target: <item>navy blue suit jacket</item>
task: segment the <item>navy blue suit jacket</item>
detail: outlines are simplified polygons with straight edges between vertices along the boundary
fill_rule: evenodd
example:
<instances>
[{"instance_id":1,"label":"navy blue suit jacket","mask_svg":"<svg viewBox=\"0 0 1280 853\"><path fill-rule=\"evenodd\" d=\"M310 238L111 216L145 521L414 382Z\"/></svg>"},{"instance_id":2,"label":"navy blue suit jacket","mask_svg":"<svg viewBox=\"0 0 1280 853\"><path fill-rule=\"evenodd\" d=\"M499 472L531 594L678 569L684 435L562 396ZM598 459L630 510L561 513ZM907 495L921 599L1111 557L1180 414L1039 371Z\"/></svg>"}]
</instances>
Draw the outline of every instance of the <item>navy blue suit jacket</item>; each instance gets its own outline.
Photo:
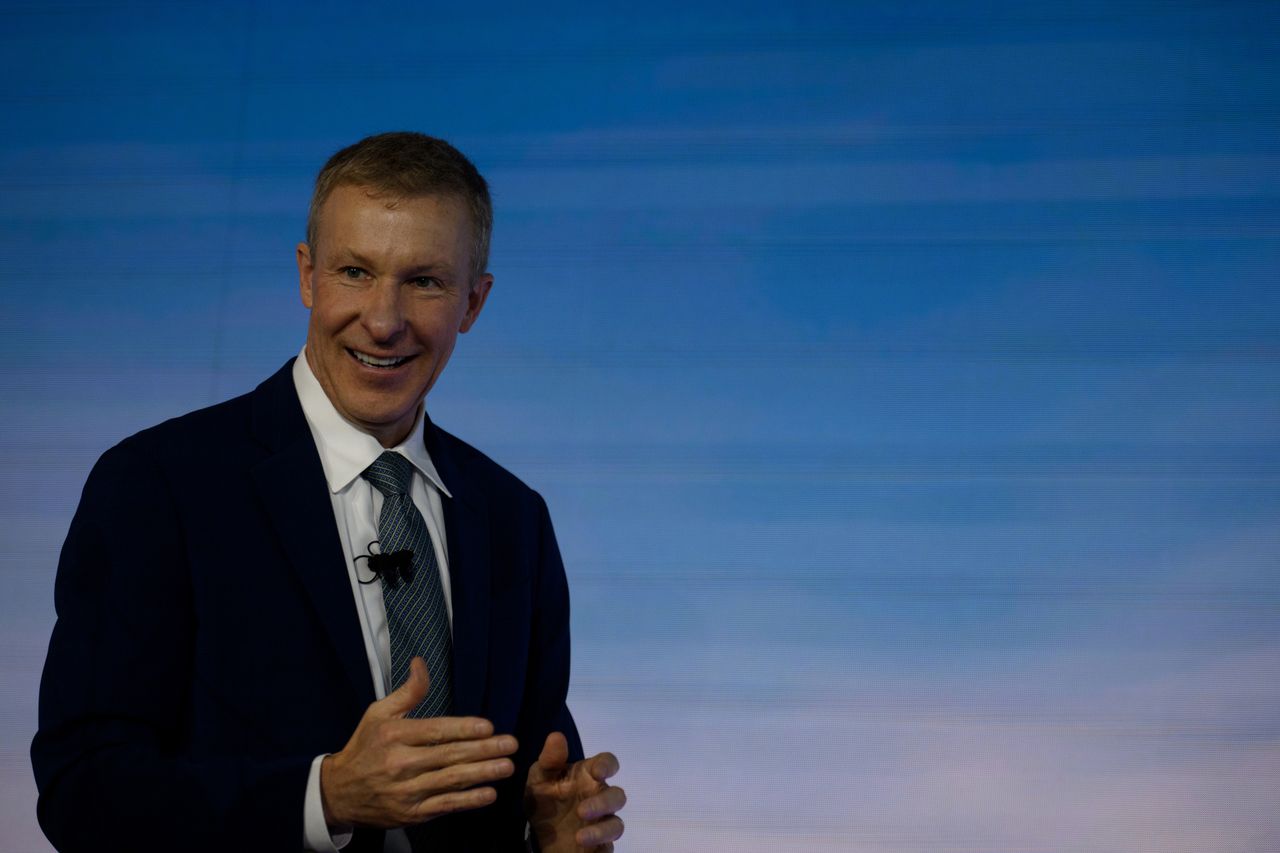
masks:
<instances>
[{"instance_id":1,"label":"navy blue suit jacket","mask_svg":"<svg viewBox=\"0 0 1280 853\"><path fill-rule=\"evenodd\" d=\"M41 683L39 731L32 745L41 826L59 850L288 850L301 848L304 791L310 764L317 754L340 750L375 694L321 461L293 387L290 362L251 393L135 434L104 454L88 479L60 558L55 596L58 617ZM430 455L453 498L443 499L454 617L454 714L483 716L518 738L517 771L491 807L428 823L433 851L523 849L523 780L549 731L565 731L574 759L583 752L565 703L569 674L568 596L564 571L545 504L539 496L484 455L428 422L424 433ZM359 831L352 852L381 850L382 833Z\"/></svg>"}]
</instances>

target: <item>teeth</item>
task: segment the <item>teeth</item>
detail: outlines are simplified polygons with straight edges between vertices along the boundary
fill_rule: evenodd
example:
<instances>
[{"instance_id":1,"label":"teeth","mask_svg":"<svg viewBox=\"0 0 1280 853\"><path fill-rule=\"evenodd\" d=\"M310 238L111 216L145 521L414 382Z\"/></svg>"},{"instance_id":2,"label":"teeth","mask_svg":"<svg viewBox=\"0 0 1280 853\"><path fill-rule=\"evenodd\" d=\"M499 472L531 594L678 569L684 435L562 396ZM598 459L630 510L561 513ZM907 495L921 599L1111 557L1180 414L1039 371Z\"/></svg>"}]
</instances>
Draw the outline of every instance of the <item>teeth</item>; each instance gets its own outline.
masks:
<instances>
[{"instance_id":1,"label":"teeth","mask_svg":"<svg viewBox=\"0 0 1280 853\"><path fill-rule=\"evenodd\" d=\"M379 367L391 367L399 365L408 359L408 357L379 358L362 353L354 350L350 350L357 359L367 365Z\"/></svg>"}]
</instances>

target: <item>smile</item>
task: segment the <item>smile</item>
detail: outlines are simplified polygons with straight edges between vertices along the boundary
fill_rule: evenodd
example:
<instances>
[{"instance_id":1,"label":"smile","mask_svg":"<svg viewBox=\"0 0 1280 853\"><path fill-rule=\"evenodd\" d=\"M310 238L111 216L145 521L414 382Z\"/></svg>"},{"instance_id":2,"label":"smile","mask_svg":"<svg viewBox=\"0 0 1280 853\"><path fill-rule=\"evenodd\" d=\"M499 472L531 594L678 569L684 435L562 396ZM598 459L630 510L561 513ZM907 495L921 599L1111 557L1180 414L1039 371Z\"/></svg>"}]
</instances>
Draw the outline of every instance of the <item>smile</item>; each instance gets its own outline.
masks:
<instances>
[{"instance_id":1,"label":"smile","mask_svg":"<svg viewBox=\"0 0 1280 853\"><path fill-rule=\"evenodd\" d=\"M348 348L348 352L360 363L370 367L382 369L392 369L401 365L410 360L414 356L399 356L383 358L370 355Z\"/></svg>"}]
</instances>

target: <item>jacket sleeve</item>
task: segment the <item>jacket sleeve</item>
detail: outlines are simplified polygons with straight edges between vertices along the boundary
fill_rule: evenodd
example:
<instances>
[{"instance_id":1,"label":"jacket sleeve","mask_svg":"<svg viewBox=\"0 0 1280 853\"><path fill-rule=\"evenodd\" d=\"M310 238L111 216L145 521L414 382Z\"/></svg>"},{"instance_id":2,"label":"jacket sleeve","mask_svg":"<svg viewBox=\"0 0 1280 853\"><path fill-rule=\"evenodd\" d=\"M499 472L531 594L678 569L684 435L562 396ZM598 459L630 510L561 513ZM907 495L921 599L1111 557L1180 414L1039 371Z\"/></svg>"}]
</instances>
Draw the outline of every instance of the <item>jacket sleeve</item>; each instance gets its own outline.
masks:
<instances>
[{"instance_id":1,"label":"jacket sleeve","mask_svg":"<svg viewBox=\"0 0 1280 853\"><path fill-rule=\"evenodd\" d=\"M38 732L31 747L38 792L38 818L45 833L59 851L297 849L300 845L304 794L311 756L259 757L195 754L190 744L196 618L182 522L173 504L171 486L160 469L135 443L127 442L105 453L90 475L60 556L55 591L57 618L41 682Z\"/></svg>"},{"instance_id":2,"label":"jacket sleeve","mask_svg":"<svg viewBox=\"0 0 1280 853\"><path fill-rule=\"evenodd\" d=\"M538 708L533 717L543 722L544 730L536 741L527 745L532 749L532 761L536 761L546 735L553 731L562 731L568 740L571 762L583 758L583 749L577 728L567 705L567 695L570 679L570 613L569 592L565 571L547 506L538 495L539 528L537 574L535 580L537 595L533 616L533 633L530 678L526 693Z\"/></svg>"}]
</instances>

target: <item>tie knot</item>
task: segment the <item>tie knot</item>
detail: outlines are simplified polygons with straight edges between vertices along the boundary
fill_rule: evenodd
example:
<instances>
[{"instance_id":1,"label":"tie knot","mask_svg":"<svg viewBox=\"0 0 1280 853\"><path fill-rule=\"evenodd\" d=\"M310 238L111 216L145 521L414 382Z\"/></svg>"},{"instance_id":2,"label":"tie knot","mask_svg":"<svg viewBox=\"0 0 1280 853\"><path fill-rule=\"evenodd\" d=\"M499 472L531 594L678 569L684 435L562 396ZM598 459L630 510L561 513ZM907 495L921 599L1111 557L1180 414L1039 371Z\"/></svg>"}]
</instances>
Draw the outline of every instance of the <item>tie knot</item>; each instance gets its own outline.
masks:
<instances>
[{"instance_id":1,"label":"tie knot","mask_svg":"<svg viewBox=\"0 0 1280 853\"><path fill-rule=\"evenodd\" d=\"M384 451L361 475L382 493L384 497L407 494L410 486L413 468L411 463L403 456L392 451Z\"/></svg>"}]
</instances>

